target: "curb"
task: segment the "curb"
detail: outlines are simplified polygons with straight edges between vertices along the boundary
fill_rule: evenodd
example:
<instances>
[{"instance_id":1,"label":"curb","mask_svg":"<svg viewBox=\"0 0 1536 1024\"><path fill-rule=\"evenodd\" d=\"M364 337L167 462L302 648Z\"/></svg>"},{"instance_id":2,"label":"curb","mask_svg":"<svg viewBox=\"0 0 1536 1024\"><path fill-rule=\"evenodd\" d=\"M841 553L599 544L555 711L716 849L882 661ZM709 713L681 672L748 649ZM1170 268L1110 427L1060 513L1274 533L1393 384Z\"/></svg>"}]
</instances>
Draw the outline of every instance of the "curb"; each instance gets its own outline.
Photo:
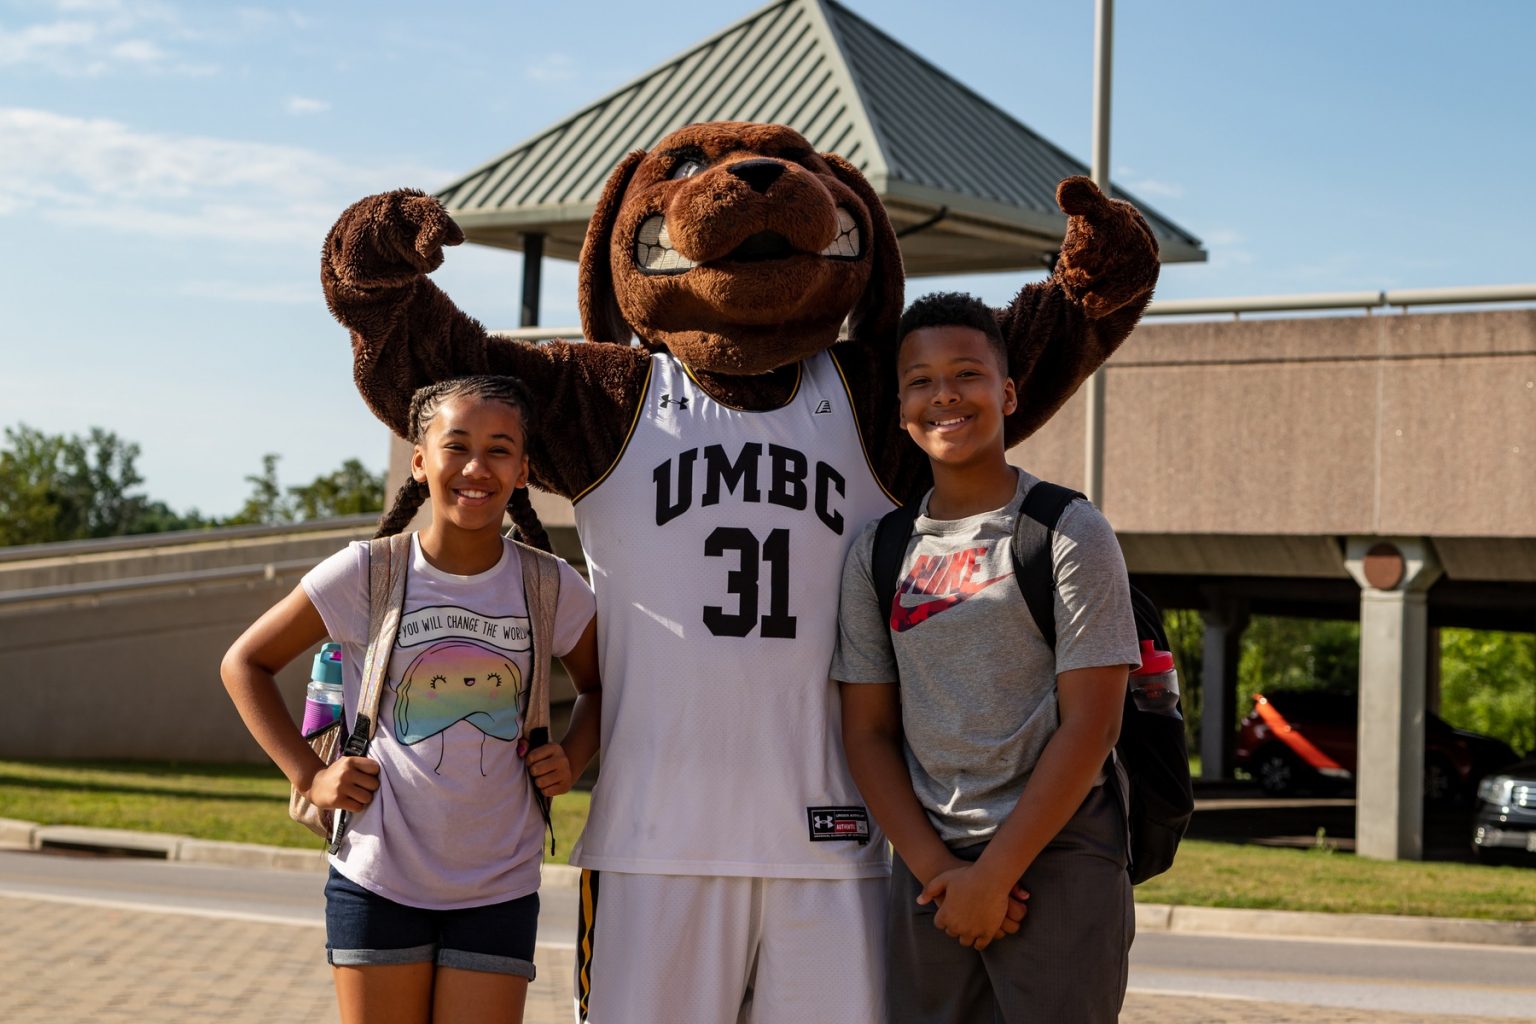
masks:
<instances>
[{"instance_id":1,"label":"curb","mask_svg":"<svg viewBox=\"0 0 1536 1024\"><path fill-rule=\"evenodd\" d=\"M1370 914L1342 914L1300 911L1259 910L1138 903L1135 908L1137 933L1152 932L1253 937L1300 938L1536 947L1536 922L1422 917Z\"/></svg>"},{"instance_id":2,"label":"curb","mask_svg":"<svg viewBox=\"0 0 1536 1024\"><path fill-rule=\"evenodd\" d=\"M1240 909L1136 903L1136 926L1138 933L1162 933L1439 943L1536 947L1536 921L1502 922L1471 919ZM177 835L70 826L41 826L30 822L0 818L0 849L68 849L251 869L323 872L328 861L320 850L204 840ZM543 864L542 887L577 889L582 871L567 864Z\"/></svg>"},{"instance_id":3,"label":"curb","mask_svg":"<svg viewBox=\"0 0 1536 1024\"><path fill-rule=\"evenodd\" d=\"M328 860L320 848L293 848L197 839L179 835L72 826L41 826L31 822L0 818L0 848L73 850L247 869L278 870L322 873L327 870ZM550 888L573 889L579 887L580 869L562 864L543 864L541 886Z\"/></svg>"}]
</instances>

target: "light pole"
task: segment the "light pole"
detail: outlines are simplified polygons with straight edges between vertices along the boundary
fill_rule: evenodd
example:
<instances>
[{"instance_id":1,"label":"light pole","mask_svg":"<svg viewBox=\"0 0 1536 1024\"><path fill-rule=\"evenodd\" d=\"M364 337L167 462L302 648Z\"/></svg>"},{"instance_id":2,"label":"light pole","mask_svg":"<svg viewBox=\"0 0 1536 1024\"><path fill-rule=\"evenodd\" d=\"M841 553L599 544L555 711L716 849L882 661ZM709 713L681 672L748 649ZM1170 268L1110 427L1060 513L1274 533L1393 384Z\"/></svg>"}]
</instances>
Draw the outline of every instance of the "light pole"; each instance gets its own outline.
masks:
<instances>
[{"instance_id":1,"label":"light pole","mask_svg":"<svg viewBox=\"0 0 1536 1024\"><path fill-rule=\"evenodd\" d=\"M1113 0L1096 0L1095 39L1095 71L1093 95L1091 178L1107 197L1110 193L1109 170ZM1086 401L1084 493L1096 505L1102 507L1103 494L1105 371L1101 366L1088 380Z\"/></svg>"}]
</instances>

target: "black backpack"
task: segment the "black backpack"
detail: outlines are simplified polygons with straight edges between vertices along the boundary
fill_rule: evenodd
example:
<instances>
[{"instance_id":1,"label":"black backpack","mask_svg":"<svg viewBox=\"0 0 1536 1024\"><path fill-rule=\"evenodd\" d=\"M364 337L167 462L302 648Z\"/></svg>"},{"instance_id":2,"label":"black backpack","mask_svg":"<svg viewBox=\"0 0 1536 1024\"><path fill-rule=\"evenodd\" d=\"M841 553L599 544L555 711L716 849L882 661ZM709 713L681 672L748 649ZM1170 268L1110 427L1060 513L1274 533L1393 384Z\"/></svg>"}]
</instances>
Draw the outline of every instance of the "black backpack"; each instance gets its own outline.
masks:
<instances>
[{"instance_id":1,"label":"black backpack","mask_svg":"<svg viewBox=\"0 0 1536 1024\"><path fill-rule=\"evenodd\" d=\"M1193 813L1194 801L1182 718L1139 709L1127 688L1116 752L1129 780L1129 875L1134 885L1169 869ZM1016 523L1012 549L1017 582L1042 636L1051 647L1055 646L1053 534L1064 508L1084 495L1059 485L1039 481L1028 490ZM872 573L877 595L888 622L901 567L919 508L915 504L896 509L882 518L876 530L872 558ZM1152 601L1132 585L1130 595L1139 640L1151 639L1158 650L1170 650L1160 613Z\"/></svg>"}]
</instances>

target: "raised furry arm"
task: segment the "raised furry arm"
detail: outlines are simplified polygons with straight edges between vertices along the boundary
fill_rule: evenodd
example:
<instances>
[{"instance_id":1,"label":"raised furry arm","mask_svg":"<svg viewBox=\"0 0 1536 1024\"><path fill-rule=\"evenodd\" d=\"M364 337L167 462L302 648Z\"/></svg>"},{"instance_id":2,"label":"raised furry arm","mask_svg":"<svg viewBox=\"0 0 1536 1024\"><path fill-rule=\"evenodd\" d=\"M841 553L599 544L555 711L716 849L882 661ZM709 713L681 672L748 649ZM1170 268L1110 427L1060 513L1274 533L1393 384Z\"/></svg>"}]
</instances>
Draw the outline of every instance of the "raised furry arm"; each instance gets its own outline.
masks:
<instances>
[{"instance_id":1,"label":"raised furry arm","mask_svg":"<svg viewBox=\"0 0 1536 1024\"><path fill-rule=\"evenodd\" d=\"M1054 275L1045 281L1025 287L997 317L1010 355L1010 371L1018 390L1020 408L1006 421L1006 444L1012 446L1032 434L1051 417L1130 334L1150 300L1160 267L1157 243L1142 216L1128 203L1106 198L1088 178L1076 177L1063 180L1057 191L1058 202L1069 215L1068 229Z\"/></svg>"},{"instance_id":2,"label":"raised furry arm","mask_svg":"<svg viewBox=\"0 0 1536 1024\"><path fill-rule=\"evenodd\" d=\"M540 345L492 337L480 322L462 312L426 275L443 263L443 246L462 243L463 233L437 201L417 190L400 190L363 199L344 212L328 234L322 253L321 277L327 303L335 317L351 331L355 381L368 407L398 435L406 436L409 399L417 387L450 377L486 373L516 376L525 382L538 402L538 420L528 449L535 484L567 497L579 493L602 474L615 457L644 382L645 353L625 346L556 343Z\"/></svg>"}]
</instances>

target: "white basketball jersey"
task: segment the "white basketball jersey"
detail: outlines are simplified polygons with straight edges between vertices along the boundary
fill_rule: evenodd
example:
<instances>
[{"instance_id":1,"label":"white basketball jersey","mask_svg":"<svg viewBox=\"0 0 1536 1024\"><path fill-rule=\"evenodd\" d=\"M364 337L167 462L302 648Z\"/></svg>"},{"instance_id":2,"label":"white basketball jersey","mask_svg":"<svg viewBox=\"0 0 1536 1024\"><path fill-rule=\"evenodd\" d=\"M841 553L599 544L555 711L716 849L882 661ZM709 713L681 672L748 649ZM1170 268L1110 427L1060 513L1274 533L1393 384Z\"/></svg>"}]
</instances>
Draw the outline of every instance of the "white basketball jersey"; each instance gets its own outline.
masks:
<instances>
[{"instance_id":1,"label":"white basketball jersey","mask_svg":"<svg viewBox=\"0 0 1536 1024\"><path fill-rule=\"evenodd\" d=\"M784 408L763 412L734 409L712 399L671 354L657 353L628 442L608 474L575 501L576 518L597 598L603 695L601 768L588 823L571 859L583 868L643 873L818 878L863 877L886 873L885 846L847 770L841 742L838 692L829 679L843 558L862 524L894 507L869 467L844 381L834 359L825 352L803 362L794 395Z\"/></svg>"}]
</instances>

